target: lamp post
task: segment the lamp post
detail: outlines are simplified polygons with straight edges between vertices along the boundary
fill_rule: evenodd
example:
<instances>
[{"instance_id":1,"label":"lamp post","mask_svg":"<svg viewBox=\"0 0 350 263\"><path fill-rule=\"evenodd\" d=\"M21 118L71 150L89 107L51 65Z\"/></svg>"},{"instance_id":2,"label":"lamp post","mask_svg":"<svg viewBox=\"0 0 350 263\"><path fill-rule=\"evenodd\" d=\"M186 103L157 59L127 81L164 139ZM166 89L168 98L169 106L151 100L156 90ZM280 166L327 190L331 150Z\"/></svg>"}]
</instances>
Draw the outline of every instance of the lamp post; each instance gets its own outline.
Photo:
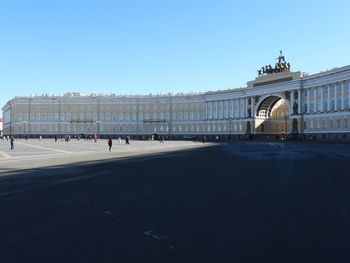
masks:
<instances>
[{"instance_id":1,"label":"lamp post","mask_svg":"<svg viewBox=\"0 0 350 263\"><path fill-rule=\"evenodd\" d=\"M24 130L23 133L25 138L27 139L26 134L26 127L27 121L23 121Z\"/></svg>"},{"instance_id":2,"label":"lamp post","mask_svg":"<svg viewBox=\"0 0 350 263\"><path fill-rule=\"evenodd\" d=\"M229 140L233 139L232 138L232 122L233 118L229 118L229 129L230 133L229 136Z\"/></svg>"},{"instance_id":3,"label":"lamp post","mask_svg":"<svg viewBox=\"0 0 350 263\"><path fill-rule=\"evenodd\" d=\"M285 113L283 116L285 123L285 138L283 139L287 140L288 136L288 114Z\"/></svg>"},{"instance_id":4,"label":"lamp post","mask_svg":"<svg viewBox=\"0 0 350 263\"><path fill-rule=\"evenodd\" d=\"M97 134L99 140L100 138L100 127L101 121L99 120L100 121L96 121L97 125Z\"/></svg>"}]
</instances>

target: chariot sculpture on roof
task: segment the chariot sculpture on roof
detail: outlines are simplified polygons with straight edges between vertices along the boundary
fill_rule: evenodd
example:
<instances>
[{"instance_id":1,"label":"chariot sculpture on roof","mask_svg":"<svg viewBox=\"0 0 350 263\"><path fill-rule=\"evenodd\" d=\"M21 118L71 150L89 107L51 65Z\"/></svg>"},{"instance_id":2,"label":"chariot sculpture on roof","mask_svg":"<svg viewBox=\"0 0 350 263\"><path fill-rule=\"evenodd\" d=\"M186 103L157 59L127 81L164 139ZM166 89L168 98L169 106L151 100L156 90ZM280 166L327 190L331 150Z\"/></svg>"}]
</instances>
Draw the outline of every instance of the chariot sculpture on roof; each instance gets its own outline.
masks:
<instances>
[{"instance_id":1,"label":"chariot sculpture on roof","mask_svg":"<svg viewBox=\"0 0 350 263\"><path fill-rule=\"evenodd\" d=\"M263 67L259 70L257 70L258 74L258 76L260 76L278 73L285 72L290 72L290 64L289 62L287 63L284 56L283 57L282 50L281 49L279 57L276 60L275 67L270 66L272 65L267 65Z\"/></svg>"}]
</instances>

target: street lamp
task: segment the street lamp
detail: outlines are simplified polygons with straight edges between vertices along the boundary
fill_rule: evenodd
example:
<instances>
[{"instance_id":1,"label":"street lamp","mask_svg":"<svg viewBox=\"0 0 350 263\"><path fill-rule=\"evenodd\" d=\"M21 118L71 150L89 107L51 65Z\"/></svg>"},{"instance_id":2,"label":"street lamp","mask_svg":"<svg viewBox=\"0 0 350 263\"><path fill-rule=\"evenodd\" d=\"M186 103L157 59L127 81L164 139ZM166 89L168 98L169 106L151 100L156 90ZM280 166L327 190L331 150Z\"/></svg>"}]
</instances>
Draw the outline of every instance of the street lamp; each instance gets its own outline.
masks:
<instances>
[{"instance_id":1,"label":"street lamp","mask_svg":"<svg viewBox=\"0 0 350 263\"><path fill-rule=\"evenodd\" d=\"M285 122L285 138L283 139L287 140L288 136L288 115L287 113L283 113L283 116L282 116Z\"/></svg>"},{"instance_id":2,"label":"street lamp","mask_svg":"<svg viewBox=\"0 0 350 263\"><path fill-rule=\"evenodd\" d=\"M229 140L233 139L232 138L232 122L233 118L229 118L229 130L230 128Z\"/></svg>"},{"instance_id":3,"label":"street lamp","mask_svg":"<svg viewBox=\"0 0 350 263\"><path fill-rule=\"evenodd\" d=\"M29 122L26 121L21 122L23 123L24 129L23 133L25 138L27 139L26 134L26 124Z\"/></svg>"},{"instance_id":4,"label":"street lamp","mask_svg":"<svg viewBox=\"0 0 350 263\"><path fill-rule=\"evenodd\" d=\"M97 132L98 134L98 138L100 138L100 127L101 121L99 120L100 121L96 121L98 130Z\"/></svg>"}]
</instances>

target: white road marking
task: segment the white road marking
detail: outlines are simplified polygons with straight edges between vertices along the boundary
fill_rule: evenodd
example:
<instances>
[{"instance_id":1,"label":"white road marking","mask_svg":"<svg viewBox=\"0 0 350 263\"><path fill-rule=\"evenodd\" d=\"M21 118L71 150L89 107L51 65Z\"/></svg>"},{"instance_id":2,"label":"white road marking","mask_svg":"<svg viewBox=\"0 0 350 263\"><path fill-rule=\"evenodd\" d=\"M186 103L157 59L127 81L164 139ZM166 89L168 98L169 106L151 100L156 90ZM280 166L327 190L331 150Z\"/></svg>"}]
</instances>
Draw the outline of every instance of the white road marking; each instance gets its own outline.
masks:
<instances>
[{"instance_id":1,"label":"white road marking","mask_svg":"<svg viewBox=\"0 0 350 263\"><path fill-rule=\"evenodd\" d=\"M2 157L5 158L11 158L11 155L8 154L2 151L0 151L0 155L4 156Z\"/></svg>"},{"instance_id":2,"label":"white road marking","mask_svg":"<svg viewBox=\"0 0 350 263\"><path fill-rule=\"evenodd\" d=\"M58 152L63 153L71 153L68 151L60 150L58 149L45 147L31 144L25 143L17 142L17 144L23 145L39 149L45 150Z\"/></svg>"},{"instance_id":3,"label":"white road marking","mask_svg":"<svg viewBox=\"0 0 350 263\"><path fill-rule=\"evenodd\" d=\"M156 232L152 230L147 230L149 231L144 231L144 235L152 237L154 239L159 240L169 238L166 236L159 236L152 233Z\"/></svg>"}]
</instances>

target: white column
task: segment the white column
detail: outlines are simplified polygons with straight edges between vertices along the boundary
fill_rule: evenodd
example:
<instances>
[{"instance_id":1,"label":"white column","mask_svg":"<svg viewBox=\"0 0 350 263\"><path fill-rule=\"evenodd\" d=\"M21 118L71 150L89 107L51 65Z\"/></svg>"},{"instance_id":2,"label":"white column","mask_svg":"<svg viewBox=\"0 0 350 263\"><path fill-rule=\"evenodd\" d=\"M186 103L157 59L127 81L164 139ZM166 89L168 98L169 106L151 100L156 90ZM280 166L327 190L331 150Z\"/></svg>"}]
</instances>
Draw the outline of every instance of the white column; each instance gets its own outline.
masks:
<instances>
[{"instance_id":1,"label":"white column","mask_svg":"<svg viewBox=\"0 0 350 263\"><path fill-rule=\"evenodd\" d=\"M323 105L324 107L323 102L323 89L324 89L322 85L320 88L321 89L320 98L320 103L321 107L320 111L323 112L324 112L324 110Z\"/></svg>"},{"instance_id":2,"label":"white column","mask_svg":"<svg viewBox=\"0 0 350 263\"><path fill-rule=\"evenodd\" d=\"M216 101L213 100L213 119L217 118L216 117Z\"/></svg>"},{"instance_id":3,"label":"white column","mask_svg":"<svg viewBox=\"0 0 350 263\"><path fill-rule=\"evenodd\" d=\"M248 99L246 96L245 101L245 116L247 119L248 115Z\"/></svg>"},{"instance_id":4,"label":"white column","mask_svg":"<svg viewBox=\"0 0 350 263\"><path fill-rule=\"evenodd\" d=\"M254 97L251 97L251 117L254 118L255 118L255 102Z\"/></svg>"},{"instance_id":5,"label":"white column","mask_svg":"<svg viewBox=\"0 0 350 263\"><path fill-rule=\"evenodd\" d=\"M350 109L350 82L349 80L348 87L348 109Z\"/></svg>"},{"instance_id":6,"label":"white column","mask_svg":"<svg viewBox=\"0 0 350 263\"><path fill-rule=\"evenodd\" d=\"M220 111L219 102L217 99L216 104L216 119L219 119L220 115Z\"/></svg>"},{"instance_id":7,"label":"white column","mask_svg":"<svg viewBox=\"0 0 350 263\"><path fill-rule=\"evenodd\" d=\"M235 117L237 117L238 119L239 115L239 99L236 99L235 102Z\"/></svg>"},{"instance_id":8,"label":"white column","mask_svg":"<svg viewBox=\"0 0 350 263\"><path fill-rule=\"evenodd\" d=\"M219 119L220 117L220 107L219 103L220 103L218 99L216 102L216 119Z\"/></svg>"},{"instance_id":9,"label":"white column","mask_svg":"<svg viewBox=\"0 0 350 263\"><path fill-rule=\"evenodd\" d=\"M210 101L209 104L209 111L210 109L209 118L212 119L213 119L213 101Z\"/></svg>"},{"instance_id":10,"label":"white column","mask_svg":"<svg viewBox=\"0 0 350 263\"><path fill-rule=\"evenodd\" d=\"M205 101L205 119L208 120L208 102Z\"/></svg>"},{"instance_id":11,"label":"white column","mask_svg":"<svg viewBox=\"0 0 350 263\"><path fill-rule=\"evenodd\" d=\"M342 82L341 85L341 110L344 110L345 109L344 102L344 82Z\"/></svg>"},{"instance_id":12,"label":"white column","mask_svg":"<svg viewBox=\"0 0 350 263\"><path fill-rule=\"evenodd\" d=\"M298 114L301 114L301 93L299 89L298 92Z\"/></svg>"},{"instance_id":13,"label":"white column","mask_svg":"<svg viewBox=\"0 0 350 263\"><path fill-rule=\"evenodd\" d=\"M242 111L241 106L242 99L238 99L238 103L237 101L238 105L238 110L237 108L238 112L238 118L242 117L241 112Z\"/></svg>"},{"instance_id":14,"label":"white column","mask_svg":"<svg viewBox=\"0 0 350 263\"><path fill-rule=\"evenodd\" d=\"M310 113L310 89L307 89L307 113Z\"/></svg>"},{"instance_id":15,"label":"white column","mask_svg":"<svg viewBox=\"0 0 350 263\"><path fill-rule=\"evenodd\" d=\"M226 118L229 118L229 100L226 100Z\"/></svg>"},{"instance_id":16,"label":"white column","mask_svg":"<svg viewBox=\"0 0 350 263\"><path fill-rule=\"evenodd\" d=\"M327 111L330 111L330 100L331 102L330 97L330 84L328 84L327 87L328 96L327 99Z\"/></svg>"},{"instance_id":17,"label":"white column","mask_svg":"<svg viewBox=\"0 0 350 263\"><path fill-rule=\"evenodd\" d=\"M334 86L334 109L336 112L338 108L337 105L338 107L337 102L337 89L338 85L337 82Z\"/></svg>"},{"instance_id":18,"label":"white column","mask_svg":"<svg viewBox=\"0 0 350 263\"><path fill-rule=\"evenodd\" d=\"M225 117L225 100L222 100L222 114L221 118L224 119Z\"/></svg>"},{"instance_id":19,"label":"white column","mask_svg":"<svg viewBox=\"0 0 350 263\"><path fill-rule=\"evenodd\" d=\"M290 111L292 111L288 114L290 115L294 114L294 90L292 90L291 93L291 107Z\"/></svg>"},{"instance_id":20,"label":"white column","mask_svg":"<svg viewBox=\"0 0 350 263\"><path fill-rule=\"evenodd\" d=\"M314 109L313 110L315 114L317 111L317 87L315 87L314 90Z\"/></svg>"},{"instance_id":21,"label":"white column","mask_svg":"<svg viewBox=\"0 0 350 263\"><path fill-rule=\"evenodd\" d=\"M234 101L235 100L231 99L231 112L230 117L232 117L233 119L234 115Z\"/></svg>"}]
</instances>

